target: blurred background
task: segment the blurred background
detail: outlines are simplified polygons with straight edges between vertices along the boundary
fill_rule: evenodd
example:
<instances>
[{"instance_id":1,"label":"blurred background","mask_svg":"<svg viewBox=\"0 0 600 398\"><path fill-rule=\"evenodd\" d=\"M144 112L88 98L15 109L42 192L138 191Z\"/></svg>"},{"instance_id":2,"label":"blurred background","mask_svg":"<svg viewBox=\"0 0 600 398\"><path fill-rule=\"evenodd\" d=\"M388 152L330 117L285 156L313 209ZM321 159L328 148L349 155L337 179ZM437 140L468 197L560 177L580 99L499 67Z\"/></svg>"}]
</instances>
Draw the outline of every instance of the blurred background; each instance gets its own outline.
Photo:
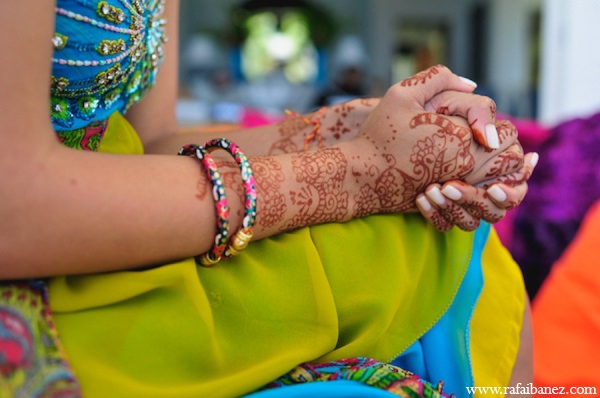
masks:
<instances>
[{"instance_id":1,"label":"blurred background","mask_svg":"<svg viewBox=\"0 0 600 398\"><path fill-rule=\"evenodd\" d=\"M229 0L213 1L183 0L181 31L182 82L181 123L236 121L241 117L241 107L249 107L271 114L281 114L286 107L301 112L356 96L381 95L389 85L437 63L446 64L457 73L479 82L480 91L493 96L501 110L520 116L535 117L538 112L540 24L544 6L542 0L359 0Z\"/></svg>"},{"instance_id":2,"label":"blurred background","mask_svg":"<svg viewBox=\"0 0 600 398\"><path fill-rule=\"evenodd\" d=\"M524 149L540 153L540 162L529 183L529 192L523 203L496 226L502 240L520 266L533 307L536 354L536 384L553 386L596 385L600 391L600 268L597 264L600 229L600 56L600 0L181 0L180 93L177 112L180 126L253 125L277 121L287 108L301 113L357 97L382 95L388 86L439 62L478 83L477 92L494 98L501 118L510 118L517 126ZM596 203L596 217L589 216Z\"/></svg>"},{"instance_id":3,"label":"blurred background","mask_svg":"<svg viewBox=\"0 0 600 398\"><path fill-rule=\"evenodd\" d=\"M242 105L277 114L287 107L302 112L324 103L336 102L350 96L381 95L389 85L433 64L443 63L459 74L470 78L479 84L479 91L496 99L499 111L517 117L533 118L549 125L567 118L592 113L600 104L597 93L600 89L600 82L594 67L600 60L600 54L592 49L596 41L600 2L593 0L306 0L219 0L182 0L181 43L181 99L179 113L181 124L191 124L240 120Z\"/></svg>"}]
</instances>

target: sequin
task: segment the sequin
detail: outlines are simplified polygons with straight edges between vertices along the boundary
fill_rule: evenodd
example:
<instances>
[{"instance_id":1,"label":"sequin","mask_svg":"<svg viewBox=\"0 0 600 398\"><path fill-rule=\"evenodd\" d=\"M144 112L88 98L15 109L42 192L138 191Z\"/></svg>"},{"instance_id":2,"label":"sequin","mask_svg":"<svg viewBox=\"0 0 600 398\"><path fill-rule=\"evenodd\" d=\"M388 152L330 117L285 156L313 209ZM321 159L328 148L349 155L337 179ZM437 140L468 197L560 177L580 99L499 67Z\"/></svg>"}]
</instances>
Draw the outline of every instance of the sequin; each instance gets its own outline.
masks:
<instances>
[{"instance_id":1,"label":"sequin","mask_svg":"<svg viewBox=\"0 0 600 398\"><path fill-rule=\"evenodd\" d=\"M75 112L75 116L84 119L89 119L93 117L99 104L99 99L92 97L85 97L80 99L77 103L76 111Z\"/></svg>"},{"instance_id":2,"label":"sequin","mask_svg":"<svg viewBox=\"0 0 600 398\"><path fill-rule=\"evenodd\" d=\"M64 35L57 33L56 32L53 38L52 37L52 42L54 49L59 50L63 49L66 45L68 40L68 37Z\"/></svg>"},{"instance_id":3,"label":"sequin","mask_svg":"<svg viewBox=\"0 0 600 398\"><path fill-rule=\"evenodd\" d=\"M101 17L111 22L119 24L125 20L125 16L124 12L120 9L116 7L109 4L105 1L101 1L98 5L97 10L97 14Z\"/></svg>"},{"instance_id":4,"label":"sequin","mask_svg":"<svg viewBox=\"0 0 600 398\"><path fill-rule=\"evenodd\" d=\"M51 119L53 123L59 125L63 127L71 127L73 122L72 119L72 114L69 109L69 104L66 99L52 98L51 101Z\"/></svg>"},{"instance_id":5,"label":"sequin","mask_svg":"<svg viewBox=\"0 0 600 398\"><path fill-rule=\"evenodd\" d=\"M58 91L62 91L67 88L69 84L69 80L68 79L64 77L60 77L58 78L52 77L52 88L53 88Z\"/></svg>"}]
</instances>

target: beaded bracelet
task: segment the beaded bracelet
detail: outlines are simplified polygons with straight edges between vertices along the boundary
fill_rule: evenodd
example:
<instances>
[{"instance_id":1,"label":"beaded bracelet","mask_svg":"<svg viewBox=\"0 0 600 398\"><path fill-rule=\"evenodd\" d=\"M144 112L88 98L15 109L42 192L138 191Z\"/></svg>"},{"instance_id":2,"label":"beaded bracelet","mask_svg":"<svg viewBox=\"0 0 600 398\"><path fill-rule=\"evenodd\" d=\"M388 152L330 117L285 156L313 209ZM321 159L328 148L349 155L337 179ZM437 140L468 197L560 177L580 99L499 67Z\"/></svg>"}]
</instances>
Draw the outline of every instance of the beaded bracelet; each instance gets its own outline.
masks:
<instances>
[{"instance_id":1,"label":"beaded bracelet","mask_svg":"<svg viewBox=\"0 0 600 398\"><path fill-rule=\"evenodd\" d=\"M246 248L253 235L253 231L256 215L256 204L257 198L255 181L252 169L245 155L236 144L226 139L214 139L207 142L203 147L209 152L218 149L223 149L231 154L240 168L241 175L244 187L245 199L244 203L245 207L245 212L241 227L233 236L230 243L225 251L223 255L225 258L237 255Z\"/></svg>"},{"instance_id":2,"label":"beaded bracelet","mask_svg":"<svg viewBox=\"0 0 600 398\"><path fill-rule=\"evenodd\" d=\"M222 179L216 164L206 149L198 145L190 144L183 147L179 150L179 155L196 157L202 162L208 178L213 184L213 188L212 192L215 203L217 221L216 224L216 231L215 242L211 250L195 258L201 265L209 267L219 262L226 248L228 240L229 214L229 208Z\"/></svg>"},{"instance_id":3,"label":"beaded bracelet","mask_svg":"<svg viewBox=\"0 0 600 398\"><path fill-rule=\"evenodd\" d=\"M308 119L307 117L300 114L294 111L287 109L285 110L286 114L299 118L307 124L313 126L311 132L307 136L304 141L304 150L307 151L310 142L316 139L318 144L318 148L322 148L323 144L323 138L321 132L321 125L320 121L322 114L327 107L322 107L316 112L316 116L312 119Z\"/></svg>"}]
</instances>

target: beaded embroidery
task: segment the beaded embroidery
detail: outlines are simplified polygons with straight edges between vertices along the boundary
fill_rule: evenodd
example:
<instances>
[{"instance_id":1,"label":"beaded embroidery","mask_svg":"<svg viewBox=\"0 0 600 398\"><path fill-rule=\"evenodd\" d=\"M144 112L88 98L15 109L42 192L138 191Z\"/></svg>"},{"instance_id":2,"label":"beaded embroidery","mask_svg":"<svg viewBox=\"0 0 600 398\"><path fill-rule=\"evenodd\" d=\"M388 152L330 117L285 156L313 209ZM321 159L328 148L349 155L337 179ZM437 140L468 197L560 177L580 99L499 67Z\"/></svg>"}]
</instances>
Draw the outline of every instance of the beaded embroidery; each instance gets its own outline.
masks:
<instances>
[{"instance_id":1,"label":"beaded embroidery","mask_svg":"<svg viewBox=\"0 0 600 398\"><path fill-rule=\"evenodd\" d=\"M123 113L140 100L154 82L158 67L164 56L162 48L165 42L163 13L165 0L132 1L120 0L93 1L85 0L58 0L55 10L57 17L57 30L52 39L54 50L51 84L51 119L57 133L82 129L92 122L106 120L115 110Z\"/></svg>"}]
</instances>

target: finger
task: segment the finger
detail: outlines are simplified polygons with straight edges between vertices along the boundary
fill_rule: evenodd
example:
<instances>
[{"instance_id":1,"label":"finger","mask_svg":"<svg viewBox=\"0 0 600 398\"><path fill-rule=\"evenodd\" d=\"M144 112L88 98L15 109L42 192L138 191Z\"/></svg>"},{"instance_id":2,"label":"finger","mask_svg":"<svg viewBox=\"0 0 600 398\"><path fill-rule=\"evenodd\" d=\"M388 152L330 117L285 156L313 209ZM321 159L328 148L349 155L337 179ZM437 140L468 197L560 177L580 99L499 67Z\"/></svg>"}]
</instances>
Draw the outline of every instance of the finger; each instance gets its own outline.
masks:
<instances>
[{"instance_id":1,"label":"finger","mask_svg":"<svg viewBox=\"0 0 600 398\"><path fill-rule=\"evenodd\" d=\"M435 207L434 208L425 195L421 193L417 196L416 203L418 208L420 212L426 220L434 226L438 231L443 232L449 231L454 225L451 223L440 214Z\"/></svg>"},{"instance_id":2,"label":"finger","mask_svg":"<svg viewBox=\"0 0 600 398\"><path fill-rule=\"evenodd\" d=\"M516 186L528 181L530 178L539 160L539 154L532 152L525 155L522 167L518 170L483 182L476 186L486 189L496 183L501 183L508 186Z\"/></svg>"},{"instance_id":3,"label":"finger","mask_svg":"<svg viewBox=\"0 0 600 398\"><path fill-rule=\"evenodd\" d=\"M431 112L454 116L460 116L467 119L472 131L476 142L488 149L498 149L500 146L498 132L496 128L496 104L491 98L474 94L454 91L445 91L436 95L425 105L425 109Z\"/></svg>"},{"instance_id":4,"label":"finger","mask_svg":"<svg viewBox=\"0 0 600 398\"><path fill-rule=\"evenodd\" d=\"M423 108L428 101L436 95L444 91L451 90L466 92L471 92L478 86L472 81L454 74L446 67L442 65L437 65L431 67L412 76L392 86L388 92L392 95L396 96L398 100L404 100L409 99L415 101L418 107Z\"/></svg>"},{"instance_id":5,"label":"finger","mask_svg":"<svg viewBox=\"0 0 600 398\"><path fill-rule=\"evenodd\" d=\"M522 201L526 195L528 190L528 184L525 182L515 186L511 186L500 183L495 184L488 188L487 191L491 200L495 203L497 207L509 210L517 207Z\"/></svg>"},{"instance_id":6,"label":"finger","mask_svg":"<svg viewBox=\"0 0 600 398\"><path fill-rule=\"evenodd\" d=\"M500 147L512 145L513 143L517 142L518 136L518 132L515 125L511 121L507 120L496 120L496 127L498 134L499 143Z\"/></svg>"},{"instance_id":7,"label":"finger","mask_svg":"<svg viewBox=\"0 0 600 398\"><path fill-rule=\"evenodd\" d=\"M523 150L519 142L515 141L513 144L501 151L494 154L477 170L468 175L464 180L468 183L479 186L488 186L495 182L499 182L501 178L510 174L521 170L524 164L524 159Z\"/></svg>"},{"instance_id":8,"label":"finger","mask_svg":"<svg viewBox=\"0 0 600 398\"><path fill-rule=\"evenodd\" d=\"M430 202L440 215L443 218L451 224L455 225L464 230L471 231L477 228L480 223L480 219L475 217L466 209L451 200L448 199L441 193L439 184L433 184L426 189L425 194Z\"/></svg>"},{"instance_id":9,"label":"finger","mask_svg":"<svg viewBox=\"0 0 600 398\"><path fill-rule=\"evenodd\" d=\"M446 197L471 215L476 220L484 220L491 223L495 223L502 219L506 213L506 209L497 206L485 189L473 186L457 180L453 180L444 184L440 192Z\"/></svg>"},{"instance_id":10,"label":"finger","mask_svg":"<svg viewBox=\"0 0 600 398\"><path fill-rule=\"evenodd\" d=\"M528 191L528 186L527 182L532 174L539 160L539 155L534 152L525 155L523 168L519 171L503 177L486 189L493 202L499 207L507 209L511 209L516 207L522 202Z\"/></svg>"}]
</instances>

